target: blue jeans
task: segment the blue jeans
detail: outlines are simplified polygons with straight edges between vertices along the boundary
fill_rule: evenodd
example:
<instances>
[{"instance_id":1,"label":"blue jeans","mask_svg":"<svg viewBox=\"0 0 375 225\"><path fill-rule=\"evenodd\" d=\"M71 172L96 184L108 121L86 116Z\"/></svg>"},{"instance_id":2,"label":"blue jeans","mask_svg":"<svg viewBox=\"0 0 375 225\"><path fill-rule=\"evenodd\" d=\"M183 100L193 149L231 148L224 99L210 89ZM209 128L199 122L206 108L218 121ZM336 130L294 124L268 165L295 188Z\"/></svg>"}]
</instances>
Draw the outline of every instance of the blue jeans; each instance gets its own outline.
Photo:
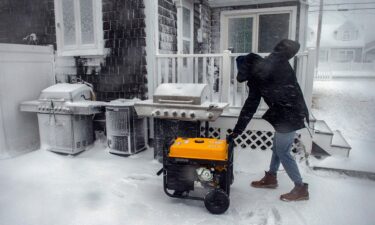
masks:
<instances>
[{"instance_id":1,"label":"blue jeans","mask_svg":"<svg viewBox=\"0 0 375 225\"><path fill-rule=\"evenodd\" d=\"M287 133L283 133L275 132L272 149L273 152L272 155L269 172L275 174L276 174L278 170L281 163L291 180L297 185L303 184L301 176L297 165L295 160L290 153L292 145L294 141L295 131Z\"/></svg>"}]
</instances>

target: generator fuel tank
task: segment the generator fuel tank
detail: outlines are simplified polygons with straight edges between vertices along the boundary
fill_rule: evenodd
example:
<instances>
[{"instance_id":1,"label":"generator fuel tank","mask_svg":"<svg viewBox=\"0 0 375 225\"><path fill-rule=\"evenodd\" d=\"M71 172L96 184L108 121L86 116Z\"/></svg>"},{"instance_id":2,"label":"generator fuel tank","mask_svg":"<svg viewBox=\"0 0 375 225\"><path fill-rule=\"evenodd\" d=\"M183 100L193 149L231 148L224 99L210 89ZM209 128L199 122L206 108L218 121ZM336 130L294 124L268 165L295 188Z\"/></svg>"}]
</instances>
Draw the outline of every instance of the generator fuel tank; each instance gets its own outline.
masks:
<instances>
[{"instance_id":1,"label":"generator fuel tank","mask_svg":"<svg viewBox=\"0 0 375 225\"><path fill-rule=\"evenodd\" d=\"M178 137L171 146L169 152L168 156L172 158L196 159L201 160L228 161L228 145L226 140L221 140L210 138L184 138Z\"/></svg>"}]
</instances>

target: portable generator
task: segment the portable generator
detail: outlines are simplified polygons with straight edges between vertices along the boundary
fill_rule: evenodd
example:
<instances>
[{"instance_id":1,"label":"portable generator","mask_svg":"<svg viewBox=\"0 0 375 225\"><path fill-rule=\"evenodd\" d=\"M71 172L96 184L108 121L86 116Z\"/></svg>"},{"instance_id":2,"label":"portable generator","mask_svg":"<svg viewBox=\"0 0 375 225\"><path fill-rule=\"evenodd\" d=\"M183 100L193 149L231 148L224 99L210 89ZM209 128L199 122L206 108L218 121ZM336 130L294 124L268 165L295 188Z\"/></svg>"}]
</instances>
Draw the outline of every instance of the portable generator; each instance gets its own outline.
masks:
<instances>
[{"instance_id":1,"label":"portable generator","mask_svg":"<svg viewBox=\"0 0 375 225\"><path fill-rule=\"evenodd\" d=\"M229 196L230 192L230 186L233 182L233 141L229 140L221 140L209 138L184 138L178 137L165 146L165 150L163 154L163 167L158 173L159 176L163 172L163 184L164 192L169 196L175 198L183 198L203 201L208 211L214 214L219 214L223 213L228 209L230 202Z\"/></svg>"}]
</instances>

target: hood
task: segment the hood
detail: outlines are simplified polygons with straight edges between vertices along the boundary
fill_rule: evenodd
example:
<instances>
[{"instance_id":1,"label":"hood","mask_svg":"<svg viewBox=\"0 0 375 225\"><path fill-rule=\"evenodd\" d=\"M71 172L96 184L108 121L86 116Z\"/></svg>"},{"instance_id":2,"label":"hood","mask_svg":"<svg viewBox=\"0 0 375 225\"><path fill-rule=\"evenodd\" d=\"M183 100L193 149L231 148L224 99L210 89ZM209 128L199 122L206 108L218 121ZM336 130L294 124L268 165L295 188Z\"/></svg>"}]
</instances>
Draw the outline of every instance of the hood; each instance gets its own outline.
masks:
<instances>
[{"instance_id":1,"label":"hood","mask_svg":"<svg viewBox=\"0 0 375 225\"><path fill-rule=\"evenodd\" d=\"M245 56L240 56L236 58L237 67L238 71L237 76L237 81L241 83L241 82L248 81L251 77L256 75L256 71L257 71L259 67L259 63L261 63L264 59L260 56L256 54L252 53L249 54Z\"/></svg>"},{"instance_id":2,"label":"hood","mask_svg":"<svg viewBox=\"0 0 375 225\"><path fill-rule=\"evenodd\" d=\"M274 47L273 52L279 55L285 56L288 60L295 56L297 53L300 47L300 45L298 42L287 39L285 39L281 41Z\"/></svg>"}]
</instances>

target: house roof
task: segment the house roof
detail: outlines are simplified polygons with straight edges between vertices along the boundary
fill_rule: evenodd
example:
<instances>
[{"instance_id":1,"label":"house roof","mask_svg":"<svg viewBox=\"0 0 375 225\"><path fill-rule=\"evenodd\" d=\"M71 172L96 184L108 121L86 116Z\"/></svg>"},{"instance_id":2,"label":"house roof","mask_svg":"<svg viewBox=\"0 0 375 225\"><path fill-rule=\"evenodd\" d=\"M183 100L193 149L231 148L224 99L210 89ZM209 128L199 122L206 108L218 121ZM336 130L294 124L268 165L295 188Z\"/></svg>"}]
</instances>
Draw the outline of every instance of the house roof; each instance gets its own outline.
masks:
<instances>
[{"instance_id":1,"label":"house roof","mask_svg":"<svg viewBox=\"0 0 375 225\"><path fill-rule=\"evenodd\" d=\"M361 48L365 46L365 41L363 31L360 26L356 26L354 23L350 22L346 22L341 24L323 24L321 33L321 37L320 46L326 48L338 47L339 48L353 48L357 47ZM351 40L347 41L341 40L335 38L335 32L350 26L353 26L358 29L358 38L355 40ZM312 27L309 27L307 36L310 37L307 41L307 47L315 47L316 45L317 31L317 26Z\"/></svg>"},{"instance_id":2,"label":"house roof","mask_svg":"<svg viewBox=\"0 0 375 225\"><path fill-rule=\"evenodd\" d=\"M233 6L248 5L259 4L272 3L291 2L291 0L214 0L208 0L210 6L213 7L218 7ZM307 5L307 0L292 0L293 1L297 2L306 3Z\"/></svg>"}]
</instances>

